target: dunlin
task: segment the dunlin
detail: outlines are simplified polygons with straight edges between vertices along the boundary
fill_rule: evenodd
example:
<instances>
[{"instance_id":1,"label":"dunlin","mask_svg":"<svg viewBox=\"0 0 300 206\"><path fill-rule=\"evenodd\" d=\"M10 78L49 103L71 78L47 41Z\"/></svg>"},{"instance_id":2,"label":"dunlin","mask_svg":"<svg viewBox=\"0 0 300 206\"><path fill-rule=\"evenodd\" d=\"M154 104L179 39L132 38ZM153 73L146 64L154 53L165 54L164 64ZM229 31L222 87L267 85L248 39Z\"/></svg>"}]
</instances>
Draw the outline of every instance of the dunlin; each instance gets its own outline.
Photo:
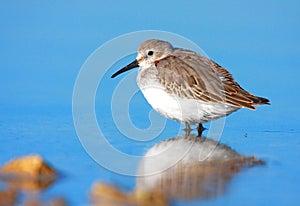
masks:
<instances>
[{"instance_id":1,"label":"dunlin","mask_svg":"<svg viewBox=\"0 0 300 206\"><path fill-rule=\"evenodd\" d=\"M157 112L170 119L178 121L186 125L186 131L189 135L191 130L190 125L195 124L199 124L198 129L198 136L201 136L203 129L202 123L209 121L228 115L241 108L246 108L254 110L256 105L269 104L269 99L256 96L246 91L238 84L227 70L208 58L192 51L179 48L174 48L170 43L165 41L152 39L144 42L139 46L136 60L115 73L111 77L113 78L126 71L139 67L137 78L138 85L146 99Z\"/></svg>"}]
</instances>

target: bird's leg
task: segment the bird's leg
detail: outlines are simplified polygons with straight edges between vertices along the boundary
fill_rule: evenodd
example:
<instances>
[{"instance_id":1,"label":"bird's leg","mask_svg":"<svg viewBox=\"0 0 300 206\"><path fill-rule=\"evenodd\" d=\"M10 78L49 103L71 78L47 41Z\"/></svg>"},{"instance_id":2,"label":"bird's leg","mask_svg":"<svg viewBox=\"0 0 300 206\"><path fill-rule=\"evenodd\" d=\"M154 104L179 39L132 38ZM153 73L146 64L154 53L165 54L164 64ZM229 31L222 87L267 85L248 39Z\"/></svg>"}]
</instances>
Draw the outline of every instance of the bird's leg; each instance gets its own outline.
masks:
<instances>
[{"instance_id":1,"label":"bird's leg","mask_svg":"<svg viewBox=\"0 0 300 206\"><path fill-rule=\"evenodd\" d=\"M189 136L191 132L191 128L189 124L187 123L186 122L186 126L184 130L185 130L186 134L186 136Z\"/></svg>"},{"instance_id":2,"label":"bird's leg","mask_svg":"<svg viewBox=\"0 0 300 206\"><path fill-rule=\"evenodd\" d=\"M197 130L198 130L198 136L196 137L202 137L202 134L205 129L202 124L203 123L199 123Z\"/></svg>"}]
</instances>

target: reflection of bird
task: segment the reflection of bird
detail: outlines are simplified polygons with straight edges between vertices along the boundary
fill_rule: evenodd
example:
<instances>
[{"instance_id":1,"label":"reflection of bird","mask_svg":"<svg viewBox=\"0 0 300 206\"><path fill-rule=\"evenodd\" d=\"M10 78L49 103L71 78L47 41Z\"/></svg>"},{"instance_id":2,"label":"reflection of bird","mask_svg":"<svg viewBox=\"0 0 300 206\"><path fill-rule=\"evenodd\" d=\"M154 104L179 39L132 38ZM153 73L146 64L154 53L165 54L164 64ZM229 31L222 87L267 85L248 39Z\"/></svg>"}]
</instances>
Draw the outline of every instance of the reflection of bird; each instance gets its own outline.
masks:
<instances>
[{"instance_id":1,"label":"reflection of bird","mask_svg":"<svg viewBox=\"0 0 300 206\"><path fill-rule=\"evenodd\" d=\"M252 156L249 157L241 155L227 146L211 139L202 139L198 138L194 135L188 136L181 136L162 141L151 147L140 161L137 173L136 189L143 191L156 191L164 194L171 199L180 200L203 199L213 198L224 194L231 179L234 176L239 172L241 168L246 168L254 166L263 165L263 161L259 160Z\"/></svg>"},{"instance_id":2,"label":"reflection of bird","mask_svg":"<svg viewBox=\"0 0 300 206\"><path fill-rule=\"evenodd\" d=\"M180 122L186 124L186 130L189 135L190 131L190 124L195 124L199 123L198 134L200 137L203 130L202 123L222 117L231 113L241 108L256 109L253 106L270 103L268 99L255 96L243 89L239 85L228 71L213 61L192 51L177 48L173 48L171 44L165 41L157 40L148 40L139 45L137 59L111 76L112 78L135 67L139 67L137 82L142 92L147 100L155 110L166 117Z\"/></svg>"}]
</instances>

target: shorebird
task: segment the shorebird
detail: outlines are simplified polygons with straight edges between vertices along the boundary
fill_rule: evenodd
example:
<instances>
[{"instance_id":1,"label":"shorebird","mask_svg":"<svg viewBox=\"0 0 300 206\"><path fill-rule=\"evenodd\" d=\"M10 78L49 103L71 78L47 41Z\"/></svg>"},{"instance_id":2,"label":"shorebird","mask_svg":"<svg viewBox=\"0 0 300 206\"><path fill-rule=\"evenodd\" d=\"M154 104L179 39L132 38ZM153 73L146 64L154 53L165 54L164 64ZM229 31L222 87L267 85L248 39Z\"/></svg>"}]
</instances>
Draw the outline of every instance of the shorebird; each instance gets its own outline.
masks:
<instances>
[{"instance_id":1,"label":"shorebird","mask_svg":"<svg viewBox=\"0 0 300 206\"><path fill-rule=\"evenodd\" d=\"M160 40L152 39L140 44L138 50L136 59L131 63L118 71L110 77L113 78L126 71L139 67L137 78L137 83L143 94L149 103L157 112L166 117L173 120L178 121L186 125L185 131L189 136L191 129L190 125L198 124L198 136L201 136L204 129L202 123L210 121L228 115L241 108L247 108L255 111L255 106L270 103L268 99L256 96L243 89L234 79L232 75L225 69L212 60L195 52L188 50L179 48L175 48L168 42Z\"/></svg>"}]
</instances>

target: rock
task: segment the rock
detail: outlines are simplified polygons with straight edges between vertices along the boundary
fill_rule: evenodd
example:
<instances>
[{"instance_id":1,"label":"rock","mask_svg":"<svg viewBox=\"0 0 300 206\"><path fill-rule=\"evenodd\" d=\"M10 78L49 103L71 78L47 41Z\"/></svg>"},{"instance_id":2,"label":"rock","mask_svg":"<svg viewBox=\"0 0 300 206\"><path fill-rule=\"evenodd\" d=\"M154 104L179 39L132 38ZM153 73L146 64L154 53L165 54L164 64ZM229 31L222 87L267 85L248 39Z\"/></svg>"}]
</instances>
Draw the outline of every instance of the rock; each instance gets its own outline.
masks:
<instances>
[{"instance_id":1,"label":"rock","mask_svg":"<svg viewBox=\"0 0 300 206\"><path fill-rule=\"evenodd\" d=\"M153 205L158 206L165 206L169 205L167 198L161 192L155 191L149 191L137 190L137 189L133 192L132 197L137 206L151 206Z\"/></svg>"},{"instance_id":2,"label":"rock","mask_svg":"<svg viewBox=\"0 0 300 206\"><path fill-rule=\"evenodd\" d=\"M23 157L17 158L10 161L1 167L0 172L0 174L21 176L34 177L32 178L49 177L55 177L57 174L55 170L45 162L44 161L41 156L37 155L29 155Z\"/></svg>"},{"instance_id":3,"label":"rock","mask_svg":"<svg viewBox=\"0 0 300 206\"><path fill-rule=\"evenodd\" d=\"M91 200L94 206L95 205L105 205L109 206L112 205L114 206L119 205L123 205L146 206L150 206L154 205L159 206L164 206L168 205L168 203L166 199L162 194L157 192L149 191L136 190L129 194L127 194L122 191L118 188L114 186L103 183L96 182L92 187L91 194Z\"/></svg>"},{"instance_id":4,"label":"rock","mask_svg":"<svg viewBox=\"0 0 300 206\"><path fill-rule=\"evenodd\" d=\"M104 184L105 183L96 182L92 187L91 194L91 198L93 205L121 205L126 204L130 202L130 198L118 188L112 185Z\"/></svg>"},{"instance_id":5,"label":"rock","mask_svg":"<svg viewBox=\"0 0 300 206\"><path fill-rule=\"evenodd\" d=\"M42 201L37 198L31 197L27 199L20 205L29 206L46 206L44 205L49 206L66 206L68 205L65 199L61 197L57 197L45 202Z\"/></svg>"},{"instance_id":6,"label":"rock","mask_svg":"<svg viewBox=\"0 0 300 206\"><path fill-rule=\"evenodd\" d=\"M7 184L7 187L11 190L19 190L27 192L38 191L42 190L48 187L54 183L57 177L57 172L50 166L38 155L29 155L23 157L17 158L10 161L0 168L0 178L3 182Z\"/></svg>"},{"instance_id":7,"label":"rock","mask_svg":"<svg viewBox=\"0 0 300 206\"><path fill-rule=\"evenodd\" d=\"M0 189L0 205L3 206L8 206L15 205L15 204L17 201L17 192L13 191L1 191Z\"/></svg>"}]
</instances>

